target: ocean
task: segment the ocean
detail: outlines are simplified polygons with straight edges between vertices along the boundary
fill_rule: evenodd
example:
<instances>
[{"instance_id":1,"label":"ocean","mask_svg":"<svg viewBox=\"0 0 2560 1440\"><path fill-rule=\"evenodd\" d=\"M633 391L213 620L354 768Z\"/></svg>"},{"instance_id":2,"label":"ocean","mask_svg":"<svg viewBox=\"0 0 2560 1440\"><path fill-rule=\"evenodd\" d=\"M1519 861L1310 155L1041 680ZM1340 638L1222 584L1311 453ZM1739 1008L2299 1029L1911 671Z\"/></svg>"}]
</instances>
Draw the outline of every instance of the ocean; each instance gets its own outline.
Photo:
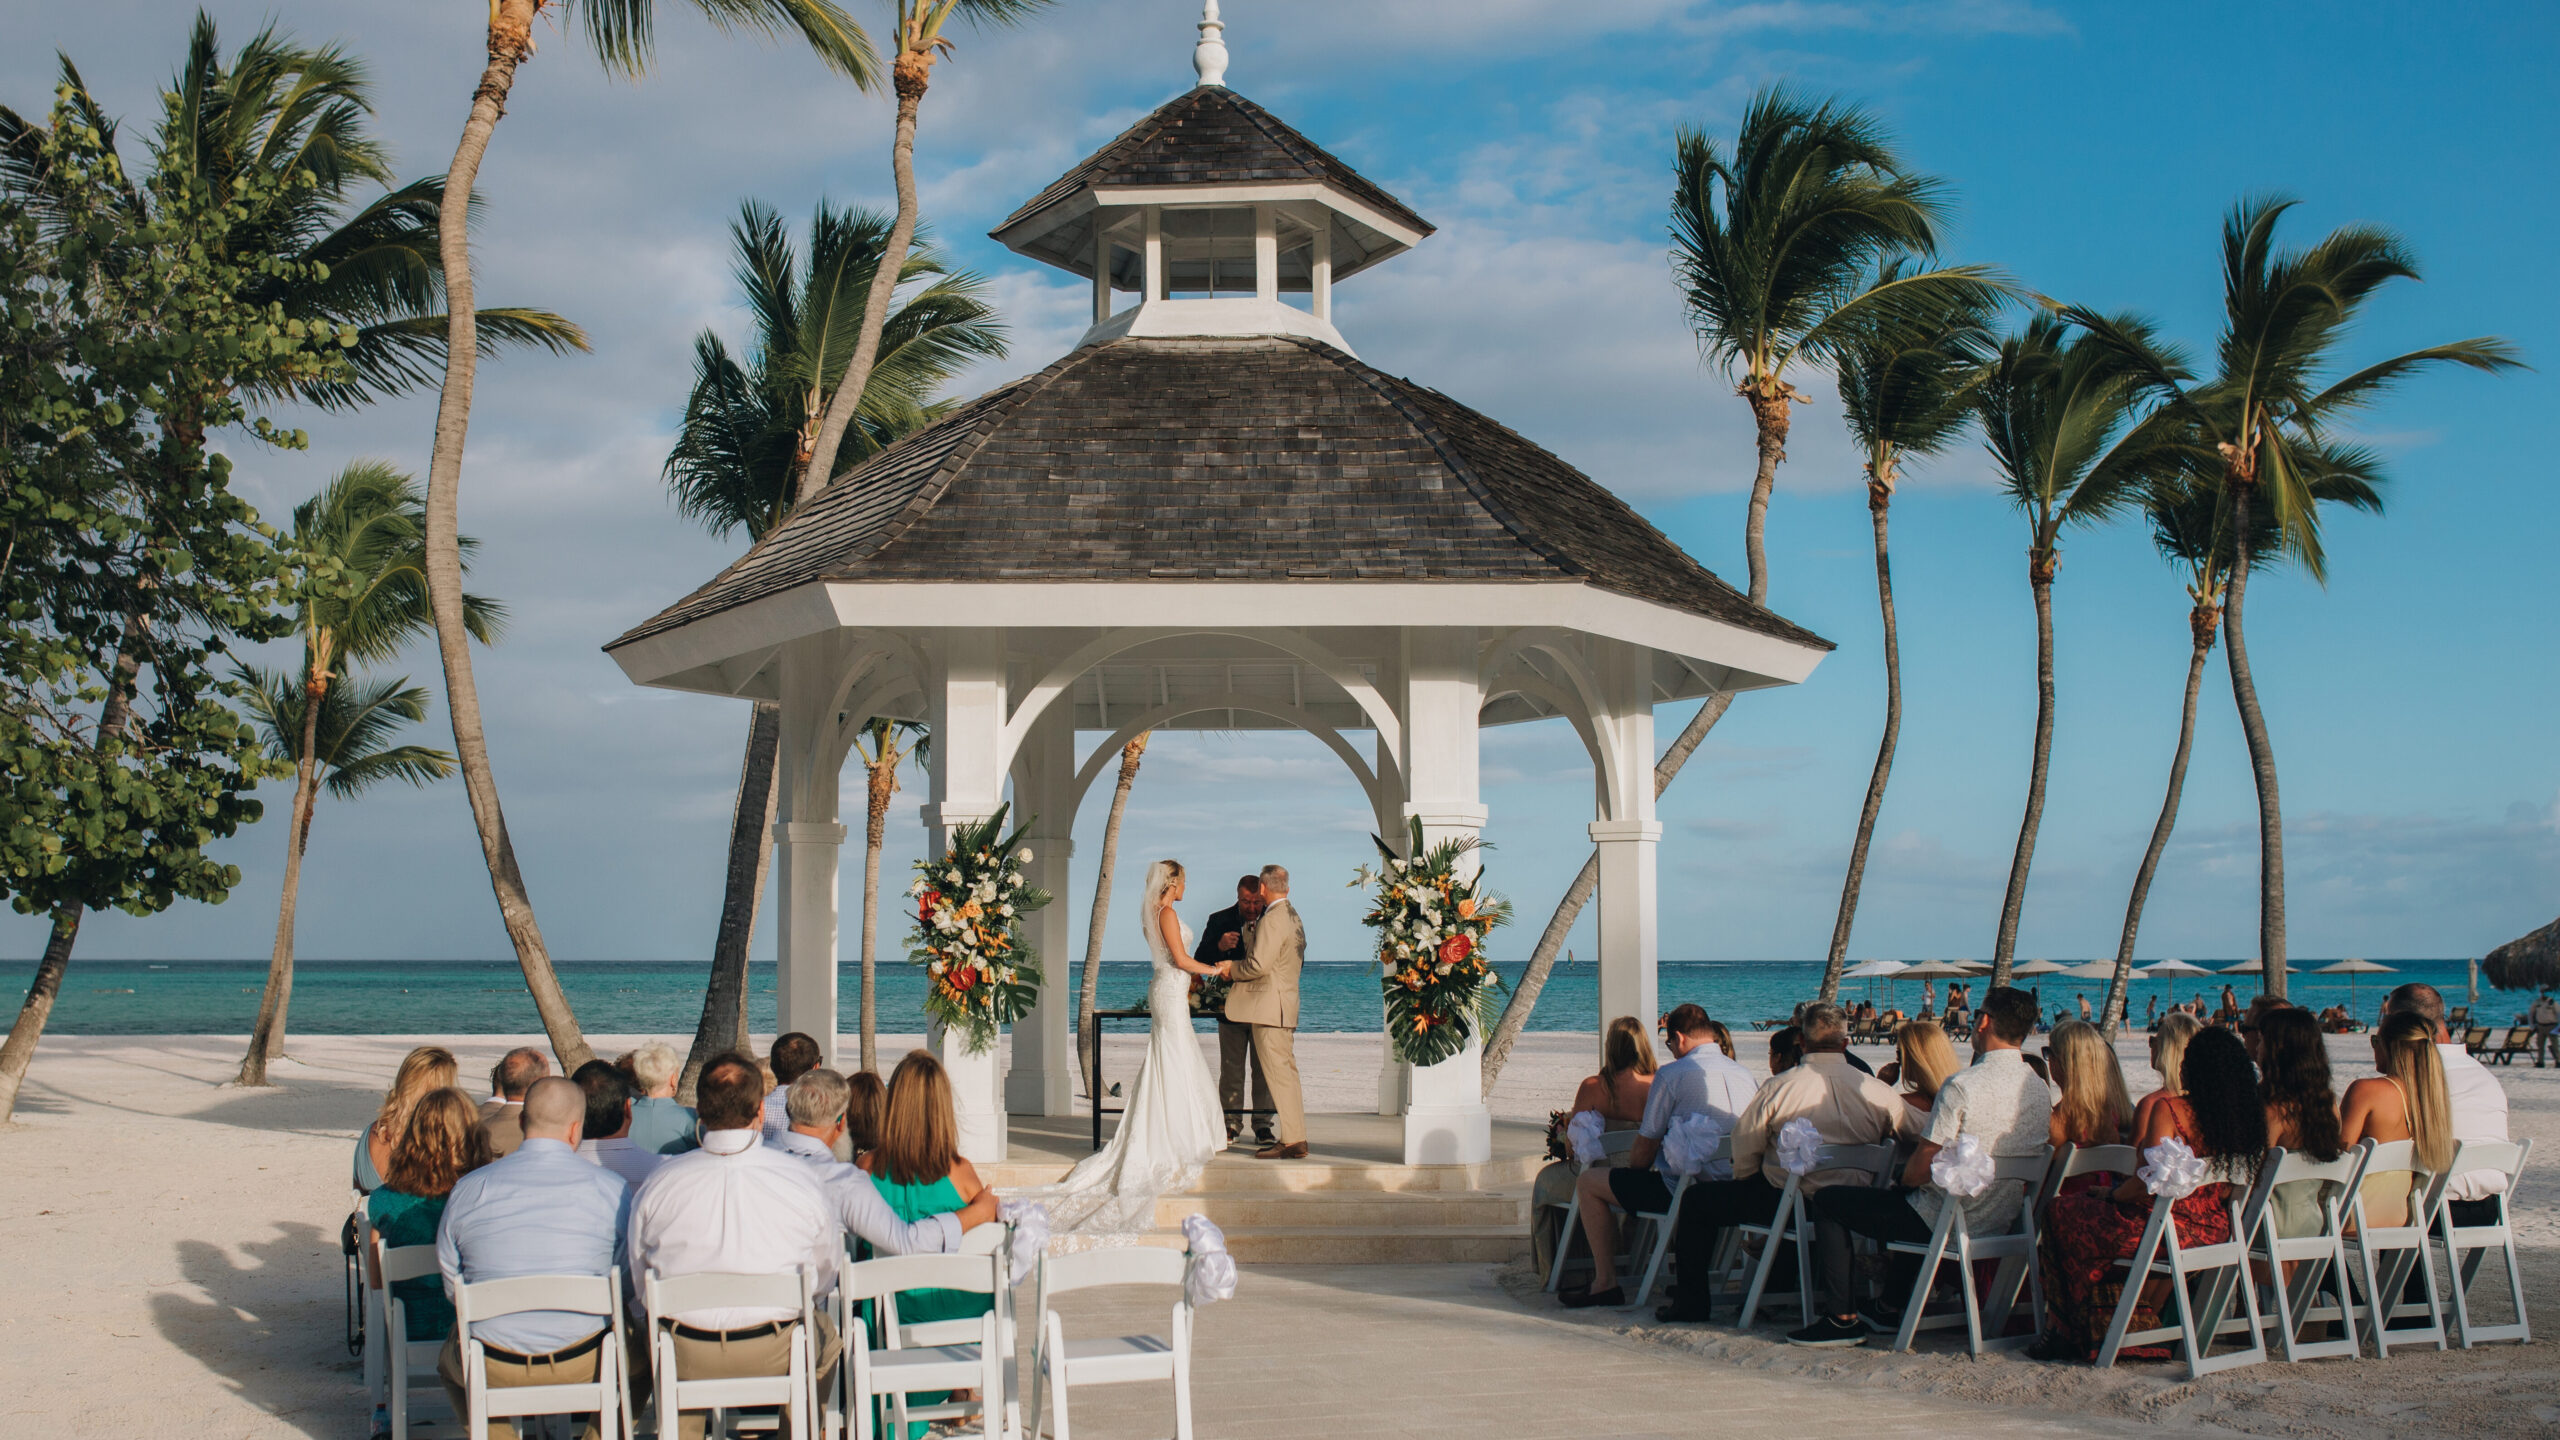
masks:
<instances>
[{"instance_id":1,"label":"ocean","mask_svg":"<svg viewBox=\"0 0 2560 1440\"><path fill-rule=\"evenodd\" d=\"M473 1034L537 1032L541 1028L514 961L310 961L298 963L288 1028L306 1034ZM255 1021L266 961L88 961L74 958L48 1028L56 1034L245 1034ZM704 962L592 961L559 964L560 980L584 1029L599 1033L691 1036L698 1019L707 966ZM1658 985L1663 1006L1692 1000L1737 1026L1784 1015L1819 988L1820 962L1731 961L1662 963ZM1303 1029L1326 1032L1375 1031L1382 1021L1376 972L1366 964L1310 964L1301 979ZM2460 1005L2468 978L2464 960L2388 960L2396 974L2349 978L2301 973L2289 977L2292 998L2315 1007L2348 1002L2369 1021L2390 986L2412 980L2432 983ZM1529 1028L1541 1031L1597 1031L1596 968L1585 963L1557 966ZM922 975L902 962L881 967L879 1010L884 1031L921 1031ZM1104 963L1098 991L1106 1009L1142 1006L1148 977L1143 962ZM774 1029L774 969L759 963L750 973L750 1026L761 1034ZM2103 998L2104 984L2044 976L2035 980L2048 1011L2086 992L2094 1004ZM1873 981L1875 998L1916 1008L1920 982ZM2188 975L2175 981L2175 998L2219 997L2220 978ZM849 1033L858 1015L859 967L842 971L842 1017ZM2168 994L2163 981L2135 979L2130 1010L2138 1022L2146 1000ZM0 964L20 995L33 976L34 961ZM2483 992L2483 1014L2524 1007L2522 995L2508 1008L2495 992ZM2232 977L2243 999L2256 991L2256 976ZM1868 995L1870 982L1850 981L1845 994ZM2306 960L2303 971L2330 961Z\"/></svg>"}]
</instances>

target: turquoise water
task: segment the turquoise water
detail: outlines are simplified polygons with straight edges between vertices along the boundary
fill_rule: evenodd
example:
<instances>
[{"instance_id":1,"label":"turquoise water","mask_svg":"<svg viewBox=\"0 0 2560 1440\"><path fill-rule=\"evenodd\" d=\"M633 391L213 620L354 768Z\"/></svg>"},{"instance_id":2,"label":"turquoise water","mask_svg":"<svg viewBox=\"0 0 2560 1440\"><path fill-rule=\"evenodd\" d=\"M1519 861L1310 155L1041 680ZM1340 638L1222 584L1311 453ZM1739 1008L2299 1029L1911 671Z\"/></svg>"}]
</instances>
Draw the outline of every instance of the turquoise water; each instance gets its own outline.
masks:
<instances>
[{"instance_id":1,"label":"turquoise water","mask_svg":"<svg viewBox=\"0 0 2560 1440\"><path fill-rule=\"evenodd\" d=\"M530 1033L541 1028L516 966L510 961L304 961L298 966L289 1027L306 1034L425 1034ZM245 1034L254 1022L266 961L85 961L74 958L48 1028L58 1034ZM707 965L699 962L576 962L559 965L560 978L583 1027L596 1033L689 1035L697 1023ZM1659 980L1662 1005L1695 1000L1719 1018L1741 1024L1784 1015L1819 987L1819 962L1665 962ZM1376 972L1366 965L1310 965L1302 981L1302 1027L1311 1031L1373 1031L1381 1021ZM2352 990L2346 978L2296 973L2288 987L2295 1001L2317 1007L2350 1001L2369 1020L2389 986L2412 980L2431 982L2460 1005L2467 978L2462 960L2393 960L2394 975L2363 977ZM1595 968L1559 965L1542 995L1531 1029L1588 1032L1597 1029ZM884 1030L921 1031L922 975L902 963L883 968L878 1002ZM1098 990L1106 1008L1142 1005L1147 980L1144 963L1105 963ZM750 975L750 1026L760 1033L774 1028L774 969L758 964ZM2103 996L2103 982L2037 980L2048 1011L2086 992L2094 1004ZM1918 982L1876 982L1875 998L1915 1007L1921 990ZM859 967L847 967L842 976L843 1022L850 1028L858 1011ZM2176 998L2219 997L2220 978L2199 976L2177 981ZM0 976L20 995L33 976L32 960L0 964ZM2526 999L2483 989L2483 1014L2522 1009ZM2136 980L2131 1009L2137 1022L2164 982ZM2255 992L2255 976L2232 978L2243 999ZM1849 996L1867 995L1868 983L1852 981Z\"/></svg>"}]
</instances>

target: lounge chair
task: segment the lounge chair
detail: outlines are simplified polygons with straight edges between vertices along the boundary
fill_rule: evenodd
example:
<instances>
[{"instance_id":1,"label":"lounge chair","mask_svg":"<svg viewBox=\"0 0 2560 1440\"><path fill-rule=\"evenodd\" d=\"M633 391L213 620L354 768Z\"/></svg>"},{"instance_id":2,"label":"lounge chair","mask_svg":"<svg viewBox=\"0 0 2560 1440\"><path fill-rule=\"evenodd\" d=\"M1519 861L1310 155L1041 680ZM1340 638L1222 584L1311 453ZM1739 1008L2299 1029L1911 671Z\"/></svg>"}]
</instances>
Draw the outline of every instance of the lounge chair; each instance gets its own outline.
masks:
<instances>
[{"instance_id":1,"label":"lounge chair","mask_svg":"<svg viewBox=\"0 0 2560 1440\"><path fill-rule=\"evenodd\" d=\"M2467 1029L2464 1042L2467 1053L2476 1057L2489 1048L2492 1032L2489 1026L2474 1026Z\"/></svg>"},{"instance_id":2,"label":"lounge chair","mask_svg":"<svg viewBox=\"0 0 2560 1440\"><path fill-rule=\"evenodd\" d=\"M2495 1063L2511 1063L2517 1056L2530 1054L2533 1047L2533 1031L2530 1025L2508 1026L2502 1046L2482 1058Z\"/></svg>"}]
</instances>

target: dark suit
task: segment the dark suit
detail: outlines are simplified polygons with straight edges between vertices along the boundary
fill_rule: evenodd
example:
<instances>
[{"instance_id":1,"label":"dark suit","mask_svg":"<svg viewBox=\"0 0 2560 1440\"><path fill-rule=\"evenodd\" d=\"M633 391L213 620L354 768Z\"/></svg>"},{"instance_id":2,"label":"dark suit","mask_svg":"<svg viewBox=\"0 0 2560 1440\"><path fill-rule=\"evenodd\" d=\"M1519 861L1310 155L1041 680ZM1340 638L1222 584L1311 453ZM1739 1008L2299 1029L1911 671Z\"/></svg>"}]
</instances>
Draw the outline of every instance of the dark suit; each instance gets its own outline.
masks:
<instances>
[{"instance_id":1,"label":"dark suit","mask_svg":"<svg viewBox=\"0 0 2560 1440\"><path fill-rule=\"evenodd\" d=\"M1221 1014L1218 1019L1220 1058L1219 1090L1221 1107L1230 1112L1244 1109L1248 1073L1250 1073L1253 1109L1268 1112L1274 1108L1269 1087L1251 1047L1251 1026L1230 1021ZM1231 906L1208 917L1192 958L1203 966L1245 958L1245 923L1239 906ZM1252 1116L1254 1136L1265 1146L1273 1141L1273 1117L1267 1113ZM1232 1140L1241 1130L1241 1116L1227 1115L1227 1133ZM1232 948L1220 949L1220 938L1231 933L1238 941Z\"/></svg>"}]
</instances>

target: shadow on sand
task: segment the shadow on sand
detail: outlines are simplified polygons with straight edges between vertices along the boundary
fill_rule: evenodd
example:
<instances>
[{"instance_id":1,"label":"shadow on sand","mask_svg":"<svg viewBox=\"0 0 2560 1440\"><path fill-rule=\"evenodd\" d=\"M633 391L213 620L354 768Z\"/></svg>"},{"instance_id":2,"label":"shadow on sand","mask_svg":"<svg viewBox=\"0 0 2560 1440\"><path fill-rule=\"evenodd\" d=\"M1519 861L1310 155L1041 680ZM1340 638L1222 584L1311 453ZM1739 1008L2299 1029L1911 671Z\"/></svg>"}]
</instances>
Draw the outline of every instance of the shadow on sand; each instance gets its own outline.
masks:
<instances>
[{"instance_id":1,"label":"shadow on sand","mask_svg":"<svg viewBox=\"0 0 2560 1440\"><path fill-rule=\"evenodd\" d=\"M174 1251L182 1278L208 1298L196 1299L177 1287L149 1297L154 1323L164 1338L199 1361L247 1403L308 1435L336 1440L364 1434L369 1411L362 1394L359 1366L341 1344L340 1251L335 1237L305 1223L285 1223L272 1238L239 1245L245 1264L221 1247L199 1240L179 1239Z\"/></svg>"}]
</instances>

